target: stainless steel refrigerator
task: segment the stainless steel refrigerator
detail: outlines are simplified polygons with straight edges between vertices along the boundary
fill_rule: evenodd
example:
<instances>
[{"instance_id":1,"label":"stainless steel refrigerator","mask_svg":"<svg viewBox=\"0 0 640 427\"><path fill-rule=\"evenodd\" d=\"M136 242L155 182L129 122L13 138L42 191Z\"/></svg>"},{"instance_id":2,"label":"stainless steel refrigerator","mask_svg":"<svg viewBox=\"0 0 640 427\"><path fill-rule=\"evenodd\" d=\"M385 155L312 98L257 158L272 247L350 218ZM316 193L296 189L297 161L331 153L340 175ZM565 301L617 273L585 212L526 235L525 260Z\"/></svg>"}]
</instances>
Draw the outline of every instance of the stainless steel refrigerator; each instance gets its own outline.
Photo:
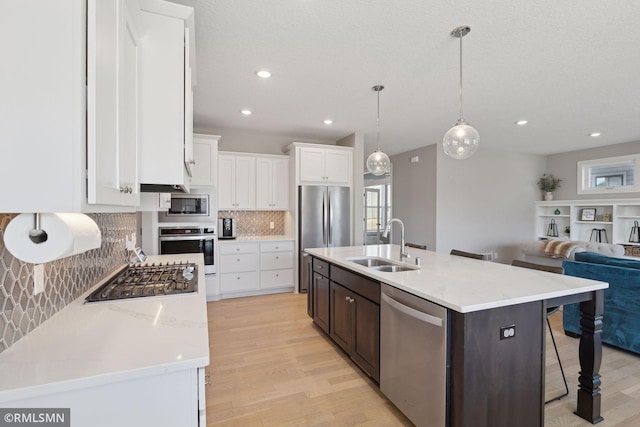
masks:
<instances>
[{"instance_id":1,"label":"stainless steel refrigerator","mask_svg":"<svg viewBox=\"0 0 640 427\"><path fill-rule=\"evenodd\" d=\"M300 250L299 259L299 285L301 293L309 290L311 269L308 261L311 257L305 257L302 252L306 248L349 246L351 242L350 223L350 191L349 187L299 186L299 204L298 208L299 228L299 246Z\"/></svg>"}]
</instances>

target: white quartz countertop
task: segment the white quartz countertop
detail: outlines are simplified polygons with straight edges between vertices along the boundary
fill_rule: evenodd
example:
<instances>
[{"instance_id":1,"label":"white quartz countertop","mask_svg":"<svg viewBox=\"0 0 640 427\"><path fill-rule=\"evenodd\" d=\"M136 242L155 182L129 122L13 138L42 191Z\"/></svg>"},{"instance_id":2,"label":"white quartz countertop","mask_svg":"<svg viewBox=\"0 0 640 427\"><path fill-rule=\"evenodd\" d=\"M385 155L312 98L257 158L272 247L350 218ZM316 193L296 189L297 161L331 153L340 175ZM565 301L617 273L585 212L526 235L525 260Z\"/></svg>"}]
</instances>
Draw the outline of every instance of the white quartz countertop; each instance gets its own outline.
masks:
<instances>
[{"instance_id":1,"label":"white quartz countertop","mask_svg":"<svg viewBox=\"0 0 640 427\"><path fill-rule=\"evenodd\" d=\"M295 240L295 238L291 236L281 235L270 235L266 236L239 236L234 239L226 239L218 238L218 243L223 244L238 242L255 242L278 241L284 241Z\"/></svg>"},{"instance_id":2,"label":"white quartz countertop","mask_svg":"<svg viewBox=\"0 0 640 427\"><path fill-rule=\"evenodd\" d=\"M209 362L209 343L203 258L201 254L149 256L147 262L186 261L198 263L198 291L194 293L128 299L84 304L85 297L105 281L99 283L0 354L0 404L22 399L159 374L207 366Z\"/></svg>"},{"instance_id":3,"label":"white quartz countertop","mask_svg":"<svg viewBox=\"0 0 640 427\"><path fill-rule=\"evenodd\" d=\"M464 313L571 295L608 288L608 283L523 268L514 266L410 248L411 257L407 263L415 266L415 257L421 257L421 266L419 270L400 272L381 272L352 262L348 259L367 256L385 258L399 263L399 245L373 245L362 246L304 249L307 253L390 285L458 312Z\"/></svg>"}]
</instances>

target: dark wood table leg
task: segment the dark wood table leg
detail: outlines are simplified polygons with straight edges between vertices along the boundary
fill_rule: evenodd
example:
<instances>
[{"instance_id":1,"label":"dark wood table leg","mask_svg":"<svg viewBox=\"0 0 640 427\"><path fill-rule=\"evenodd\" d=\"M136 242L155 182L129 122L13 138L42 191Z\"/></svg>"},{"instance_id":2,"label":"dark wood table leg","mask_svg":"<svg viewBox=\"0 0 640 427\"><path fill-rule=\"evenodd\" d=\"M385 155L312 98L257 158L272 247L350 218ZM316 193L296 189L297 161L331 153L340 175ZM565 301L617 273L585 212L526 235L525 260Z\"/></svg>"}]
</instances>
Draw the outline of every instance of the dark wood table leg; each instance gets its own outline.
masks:
<instances>
[{"instance_id":1,"label":"dark wood table leg","mask_svg":"<svg viewBox=\"0 0 640 427\"><path fill-rule=\"evenodd\" d=\"M581 314L580 323L582 332L579 347L579 357L581 370L579 377L579 387L577 395L577 409L575 414L595 425L604 419L600 414L601 404L600 386L601 382L599 373L602 357L602 343L601 339L603 312L604 290L593 291L591 300L580 302L580 309Z\"/></svg>"}]
</instances>

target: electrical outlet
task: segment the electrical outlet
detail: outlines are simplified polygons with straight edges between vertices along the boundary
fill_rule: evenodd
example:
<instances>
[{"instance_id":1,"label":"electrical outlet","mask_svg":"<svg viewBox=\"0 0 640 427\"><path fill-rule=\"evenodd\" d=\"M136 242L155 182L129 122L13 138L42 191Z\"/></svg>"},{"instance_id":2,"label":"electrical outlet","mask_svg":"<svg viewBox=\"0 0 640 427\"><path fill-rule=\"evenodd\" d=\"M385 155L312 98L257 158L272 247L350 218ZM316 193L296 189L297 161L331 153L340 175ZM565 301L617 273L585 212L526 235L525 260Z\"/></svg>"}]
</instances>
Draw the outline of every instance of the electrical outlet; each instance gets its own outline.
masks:
<instances>
[{"instance_id":1,"label":"electrical outlet","mask_svg":"<svg viewBox=\"0 0 640 427\"><path fill-rule=\"evenodd\" d=\"M269 227L272 231L275 227L275 226L274 222L270 222L269 225Z\"/></svg>"},{"instance_id":2,"label":"electrical outlet","mask_svg":"<svg viewBox=\"0 0 640 427\"><path fill-rule=\"evenodd\" d=\"M34 264L33 276L34 284L33 294L34 296L44 291L45 283L45 277L44 264Z\"/></svg>"},{"instance_id":3,"label":"electrical outlet","mask_svg":"<svg viewBox=\"0 0 640 427\"><path fill-rule=\"evenodd\" d=\"M136 245L136 241L137 241L135 232L131 234L131 239L129 239L129 236L125 236L126 242L126 249L131 250L131 251L135 249Z\"/></svg>"},{"instance_id":4,"label":"electrical outlet","mask_svg":"<svg viewBox=\"0 0 640 427\"><path fill-rule=\"evenodd\" d=\"M515 332L516 328L514 324L508 326L504 326L500 328L500 339L502 340L511 338L515 337Z\"/></svg>"}]
</instances>

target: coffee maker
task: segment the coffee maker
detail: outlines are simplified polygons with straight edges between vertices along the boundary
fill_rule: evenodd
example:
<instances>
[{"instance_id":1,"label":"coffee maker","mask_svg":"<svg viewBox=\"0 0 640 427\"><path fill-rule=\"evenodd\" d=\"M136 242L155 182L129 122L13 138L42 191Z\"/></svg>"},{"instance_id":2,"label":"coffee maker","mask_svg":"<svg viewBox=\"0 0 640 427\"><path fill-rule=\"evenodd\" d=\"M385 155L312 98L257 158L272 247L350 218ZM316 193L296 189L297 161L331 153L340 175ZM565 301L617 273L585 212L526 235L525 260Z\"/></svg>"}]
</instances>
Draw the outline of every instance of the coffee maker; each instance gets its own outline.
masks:
<instances>
[{"instance_id":1,"label":"coffee maker","mask_svg":"<svg viewBox=\"0 0 640 427\"><path fill-rule=\"evenodd\" d=\"M220 218L218 226L218 239L232 239L236 238L236 220L233 218Z\"/></svg>"}]
</instances>

